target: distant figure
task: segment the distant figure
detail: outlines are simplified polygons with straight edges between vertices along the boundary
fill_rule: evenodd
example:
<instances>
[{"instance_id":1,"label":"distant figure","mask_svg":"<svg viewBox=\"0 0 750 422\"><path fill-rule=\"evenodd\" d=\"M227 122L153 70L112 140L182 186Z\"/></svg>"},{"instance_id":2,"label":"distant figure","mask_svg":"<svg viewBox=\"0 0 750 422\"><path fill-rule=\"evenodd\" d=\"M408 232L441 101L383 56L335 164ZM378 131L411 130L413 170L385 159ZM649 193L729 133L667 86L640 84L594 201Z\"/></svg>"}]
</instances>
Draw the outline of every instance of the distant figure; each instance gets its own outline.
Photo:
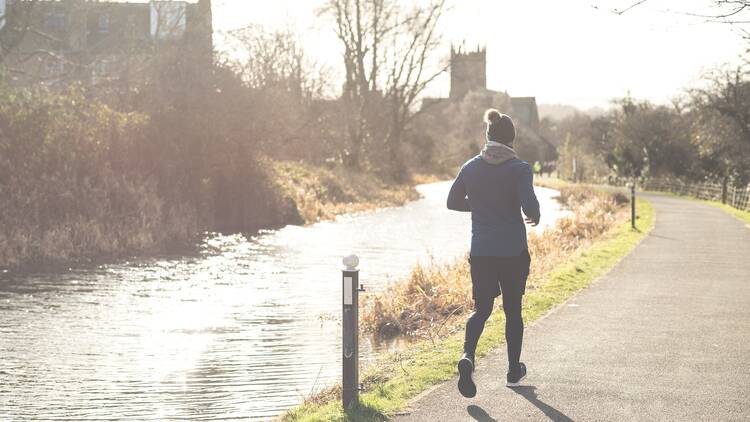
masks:
<instances>
[{"instance_id":1,"label":"distant figure","mask_svg":"<svg viewBox=\"0 0 750 422\"><path fill-rule=\"evenodd\" d=\"M518 158L513 148L515 129L512 119L494 109L486 110L484 119L487 126L486 135L487 142L481 153L464 164L452 185L447 201L447 207L452 210L470 212L472 216L472 236L469 262L471 267L472 289L475 311L467 321L463 355L458 363L459 378L458 387L461 394L466 397L475 397L476 387L472 378L477 344L487 320L492 312L495 298L502 294L503 307L506 318L506 337L508 356L507 386L515 388L526 375L526 367L520 360L524 327L521 312L521 306L530 267L526 230L521 210L526 216L525 222L533 226L538 225L540 218L539 204L533 189L533 174L531 166Z\"/></svg>"}]
</instances>

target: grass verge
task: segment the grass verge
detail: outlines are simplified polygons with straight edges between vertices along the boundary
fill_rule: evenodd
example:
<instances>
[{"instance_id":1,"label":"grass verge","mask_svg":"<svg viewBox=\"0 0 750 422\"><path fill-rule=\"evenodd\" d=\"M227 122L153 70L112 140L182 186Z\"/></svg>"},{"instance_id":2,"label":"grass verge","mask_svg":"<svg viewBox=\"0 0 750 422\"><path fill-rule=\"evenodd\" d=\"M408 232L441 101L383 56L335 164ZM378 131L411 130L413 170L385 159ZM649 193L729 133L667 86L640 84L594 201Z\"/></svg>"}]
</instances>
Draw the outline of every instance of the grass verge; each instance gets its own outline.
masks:
<instances>
[{"instance_id":1,"label":"grass verge","mask_svg":"<svg viewBox=\"0 0 750 422\"><path fill-rule=\"evenodd\" d=\"M282 419L286 421L378 421L385 420L408 405L408 401L435 384L449 379L456 375L455 363L462 349L463 337L462 332L457 332L436 341L421 341L404 351L387 355L365 371L362 378L366 390L360 396L360 406L353 409L343 409L334 389L287 412ZM631 230L629 221L620 222L603 237L586 248L575 253L572 258L548 272L543 283L536 289L526 294L524 304L524 318L527 324L537 320L612 268L638 244L653 227L655 222L655 211L648 201L639 201L637 211L639 216L638 231ZM496 312L487 324L477 351L479 358L504 341L504 320L501 312Z\"/></svg>"}]
</instances>

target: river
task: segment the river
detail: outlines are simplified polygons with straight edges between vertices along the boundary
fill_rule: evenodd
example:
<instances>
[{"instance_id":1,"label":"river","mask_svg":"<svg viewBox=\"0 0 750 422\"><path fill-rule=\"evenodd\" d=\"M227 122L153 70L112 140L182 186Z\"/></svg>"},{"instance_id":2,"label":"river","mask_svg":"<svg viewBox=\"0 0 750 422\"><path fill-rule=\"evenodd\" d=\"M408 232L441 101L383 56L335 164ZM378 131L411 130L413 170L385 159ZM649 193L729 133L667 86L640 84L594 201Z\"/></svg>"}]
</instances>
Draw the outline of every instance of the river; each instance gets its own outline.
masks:
<instances>
[{"instance_id":1,"label":"river","mask_svg":"<svg viewBox=\"0 0 750 422\"><path fill-rule=\"evenodd\" d=\"M337 320L341 305L341 256L354 253L360 256L361 281L369 291L377 291L390 281L406 276L417 261L453 259L466 253L469 239L469 214L446 211L444 203L449 185L448 181L418 186L423 198L398 207L347 216L305 227L292 226L251 236L207 236L196 255L142 258L112 264L52 273L0 273L0 420L161 420L270 419L300 402L312 392L338 381L341 373L340 326ZM553 198L556 191L536 187L543 211L542 229L565 213ZM364 363L388 345L372 345L365 340L361 354Z\"/></svg>"}]
</instances>

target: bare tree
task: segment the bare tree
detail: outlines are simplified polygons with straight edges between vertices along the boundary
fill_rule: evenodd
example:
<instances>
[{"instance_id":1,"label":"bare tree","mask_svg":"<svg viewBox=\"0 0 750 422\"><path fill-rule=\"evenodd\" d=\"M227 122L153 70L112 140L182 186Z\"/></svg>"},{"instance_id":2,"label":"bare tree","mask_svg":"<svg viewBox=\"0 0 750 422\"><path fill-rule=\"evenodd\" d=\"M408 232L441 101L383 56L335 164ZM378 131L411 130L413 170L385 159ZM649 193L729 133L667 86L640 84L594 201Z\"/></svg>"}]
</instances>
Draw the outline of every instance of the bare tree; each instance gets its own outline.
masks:
<instances>
[{"instance_id":1,"label":"bare tree","mask_svg":"<svg viewBox=\"0 0 750 422\"><path fill-rule=\"evenodd\" d=\"M0 66L4 63L10 54L17 50L24 41L29 33L35 33L44 38L54 41L60 41L51 35L34 28L32 24L38 0L27 0L27 1L11 4L6 4L6 8L4 14L0 15ZM31 56L42 54L51 55L51 52L45 50L43 51L34 51L28 55Z\"/></svg>"},{"instance_id":2,"label":"bare tree","mask_svg":"<svg viewBox=\"0 0 750 422\"><path fill-rule=\"evenodd\" d=\"M432 67L431 57L441 44L437 25L445 7L445 0L431 2L426 8L415 7L395 30L390 52L390 60L386 61L389 71L386 83L386 97L389 103L390 124L386 139L386 143L390 162L400 166L398 150L403 140L404 131L416 115L413 109L415 101L430 83L446 70L447 66Z\"/></svg>"},{"instance_id":3,"label":"bare tree","mask_svg":"<svg viewBox=\"0 0 750 422\"><path fill-rule=\"evenodd\" d=\"M750 10L750 0L713 0L716 11L712 13L689 11L673 11L673 13L706 19L707 21L741 25L750 23L750 19L747 15ZM637 0L622 8L616 8L611 10L614 14L622 15L650 1L648 0ZM593 7L598 8L598 6Z\"/></svg>"},{"instance_id":4,"label":"bare tree","mask_svg":"<svg viewBox=\"0 0 750 422\"><path fill-rule=\"evenodd\" d=\"M706 88L693 90L693 97L696 104L710 109L731 120L741 135L740 140L750 148L750 82L747 78L747 72L740 68L730 70L725 69L716 71L706 77L710 85Z\"/></svg>"},{"instance_id":5,"label":"bare tree","mask_svg":"<svg viewBox=\"0 0 750 422\"><path fill-rule=\"evenodd\" d=\"M670 13L696 18L702 19L709 23L721 23L729 25L740 34L747 44L743 59L746 65L750 65L750 0L713 0L713 12L679 11L674 10ZM611 12L620 15L624 14L648 2L650 0L638 0L631 3L626 7L618 9L612 9ZM594 8L599 8L595 4Z\"/></svg>"},{"instance_id":6,"label":"bare tree","mask_svg":"<svg viewBox=\"0 0 750 422\"><path fill-rule=\"evenodd\" d=\"M437 25L445 9L445 0L429 0L423 7L416 6L408 10L392 0L329 0L323 10L334 18L336 34L344 48L345 81L342 98L346 102L347 126L351 145L347 155L347 163L353 166L361 165L363 147L381 133L389 158L397 157L397 150L404 132L411 120L412 105L428 84L444 71L445 67L433 66L433 55L440 42L440 36Z\"/></svg>"},{"instance_id":7,"label":"bare tree","mask_svg":"<svg viewBox=\"0 0 750 422\"><path fill-rule=\"evenodd\" d=\"M252 128L247 131L258 147L274 157L310 158L323 155L330 137L321 135L328 120L336 116L335 103L326 101L326 95L329 91L328 67L320 64L305 52L300 35L290 28L275 30L269 30L260 25L252 25L228 33L227 51L221 53L222 68L241 80L242 92L235 93L243 101L247 101L247 112L254 115Z\"/></svg>"},{"instance_id":8,"label":"bare tree","mask_svg":"<svg viewBox=\"0 0 750 422\"><path fill-rule=\"evenodd\" d=\"M146 29L131 21L122 23L123 27L101 38L99 42L111 42L111 36L121 37L105 54L93 55L85 65L94 77L87 82L98 91L103 93L108 101L118 97L120 107L155 110L160 108L199 102L209 88L213 64L210 21L210 4L189 5L184 3L171 1L149 3L150 25ZM192 23L188 19L188 7L197 7ZM188 91L184 86L192 86ZM96 49L95 44L89 48Z\"/></svg>"},{"instance_id":9,"label":"bare tree","mask_svg":"<svg viewBox=\"0 0 750 422\"><path fill-rule=\"evenodd\" d=\"M276 31L269 31L259 25L253 25L229 32L230 38L233 44L233 51L241 51L243 58L226 57L225 59L249 87L255 89L273 88L283 90L305 100L323 96L327 88L327 69L308 56L303 48L300 36L289 28Z\"/></svg>"},{"instance_id":10,"label":"bare tree","mask_svg":"<svg viewBox=\"0 0 750 422\"><path fill-rule=\"evenodd\" d=\"M0 64L3 64L8 55L13 51L20 46L28 32L32 30L31 26L36 0L30 0L11 5L6 5L7 8L0 17Z\"/></svg>"},{"instance_id":11,"label":"bare tree","mask_svg":"<svg viewBox=\"0 0 750 422\"><path fill-rule=\"evenodd\" d=\"M347 129L351 146L344 154L345 163L353 167L361 166L361 154L368 135L368 111L370 103L374 99L378 84L377 79L380 66L384 59L382 48L383 41L392 29L386 27L385 22L392 21L395 11L393 3L386 0L330 0L323 10L332 15L335 21L335 31L344 48L343 56L345 71L345 80L341 97L345 103Z\"/></svg>"},{"instance_id":12,"label":"bare tree","mask_svg":"<svg viewBox=\"0 0 750 422\"><path fill-rule=\"evenodd\" d=\"M707 77L709 84L706 88L692 90L694 112L696 116L694 123L694 140L703 159L717 169L714 172L726 178L733 177L745 184L750 176L750 171L747 167L747 163L750 158L750 82L747 78L747 73L742 68L717 70Z\"/></svg>"}]
</instances>

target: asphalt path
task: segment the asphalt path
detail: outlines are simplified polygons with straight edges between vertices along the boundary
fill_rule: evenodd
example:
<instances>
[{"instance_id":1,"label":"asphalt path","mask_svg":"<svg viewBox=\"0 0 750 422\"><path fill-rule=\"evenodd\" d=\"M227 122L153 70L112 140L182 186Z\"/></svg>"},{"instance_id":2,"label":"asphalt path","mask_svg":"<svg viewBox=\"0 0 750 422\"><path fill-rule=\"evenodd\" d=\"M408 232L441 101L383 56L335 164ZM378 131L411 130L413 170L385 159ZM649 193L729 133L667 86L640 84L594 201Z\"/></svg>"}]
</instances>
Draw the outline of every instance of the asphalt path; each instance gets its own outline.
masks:
<instances>
[{"instance_id":1,"label":"asphalt path","mask_svg":"<svg viewBox=\"0 0 750 422\"><path fill-rule=\"evenodd\" d=\"M472 400L459 396L454 379L419 396L395 421L592 421L750 421L750 227L715 207L694 201L666 196L648 196L656 208L656 226L646 239L611 271L554 311L526 329L522 359L530 370L523 387L513 389L505 387L506 353L504 345L478 361L475 377L479 393Z\"/></svg>"}]
</instances>

